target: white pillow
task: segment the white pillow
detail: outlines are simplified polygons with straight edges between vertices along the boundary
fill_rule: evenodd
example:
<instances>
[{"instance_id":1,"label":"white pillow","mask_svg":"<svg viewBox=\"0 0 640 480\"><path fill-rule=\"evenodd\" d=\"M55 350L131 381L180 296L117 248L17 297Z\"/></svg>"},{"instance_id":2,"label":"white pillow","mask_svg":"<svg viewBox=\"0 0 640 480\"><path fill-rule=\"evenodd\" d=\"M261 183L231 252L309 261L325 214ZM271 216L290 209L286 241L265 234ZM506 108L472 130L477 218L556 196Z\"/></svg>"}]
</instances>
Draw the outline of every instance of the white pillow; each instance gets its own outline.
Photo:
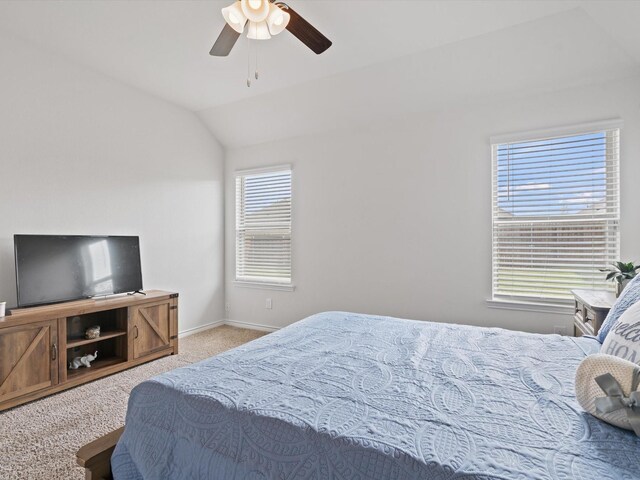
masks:
<instances>
[{"instance_id":1,"label":"white pillow","mask_svg":"<svg viewBox=\"0 0 640 480\"><path fill-rule=\"evenodd\" d=\"M640 365L640 302L637 302L627 309L619 318L613 326L606 337L599 352L616 356Z\"/></svg>"},{"instance_id":2,"label":"white pillow","mask_svg":"<svg viewBox=\"0 0 640 480\"><path fill-rule=\"evenodd\" d=\"M610 424L629 430L633 430L640 437L640 366L634 364L621 358L604 354L594 354L588 356L582 361L577 370L575 383L576 395L579 404L590 414Z\"/></svg>"}]
</instances>

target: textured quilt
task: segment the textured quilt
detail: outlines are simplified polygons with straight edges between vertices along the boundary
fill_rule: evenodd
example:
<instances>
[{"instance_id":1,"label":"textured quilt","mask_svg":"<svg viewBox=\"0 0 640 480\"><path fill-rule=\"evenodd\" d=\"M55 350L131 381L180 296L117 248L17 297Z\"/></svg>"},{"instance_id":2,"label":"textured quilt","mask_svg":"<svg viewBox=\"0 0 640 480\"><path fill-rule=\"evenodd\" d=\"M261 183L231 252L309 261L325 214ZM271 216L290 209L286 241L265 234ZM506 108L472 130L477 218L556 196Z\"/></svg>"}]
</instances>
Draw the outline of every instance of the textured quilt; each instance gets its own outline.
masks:
<instances>
[{"instance_id":1,"label":"textured quilt","mask_svg":"<svg viewBox=\"0 0 640 480\"><path fill-rule=\"evenodd\" d=\"M640 437L602 422L582 411L574 396L574 374L584 355L598 351L599 343L593 339L544 335L335 312L315 315L284 329L207 360L156 377L137 386L130 396L125 430L111 460L115 479L236 479L435 480L546 479L640 479Z\"/></svg>"}]
</instances>

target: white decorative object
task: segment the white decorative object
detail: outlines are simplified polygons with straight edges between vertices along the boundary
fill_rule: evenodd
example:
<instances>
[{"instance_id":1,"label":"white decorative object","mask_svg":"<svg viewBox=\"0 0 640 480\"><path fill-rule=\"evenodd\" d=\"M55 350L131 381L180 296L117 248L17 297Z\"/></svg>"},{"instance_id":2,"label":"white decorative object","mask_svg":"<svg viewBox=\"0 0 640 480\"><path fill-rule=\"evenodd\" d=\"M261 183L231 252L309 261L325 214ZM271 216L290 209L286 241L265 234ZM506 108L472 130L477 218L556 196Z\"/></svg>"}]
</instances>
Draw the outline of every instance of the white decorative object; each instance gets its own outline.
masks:
<instances>
[{"instance_id":1,"label":"white decorative object","mask_svg":"<svg viewBox=\"0 0 640 480\"><path fill-rule=\"evenodd\" d=\"M604 354L594 354L588 356L582 361L577 370L575 384L576 397L580 405L590 414L606 422L621 428L634 431L640 436L640 390L640 366L618 357Z\"/></svg>"},{"instance_id":2,"label":"white decorative object","mask_svg":"<svg viewBox=\"0 0 640 480\"><path fill-rule=\"evenodd\" d=\"M92 366L89 364L97 358L98 353L99 352L95 351L94 355L88 354L81 357L75 357L69 364L69 369L73 369L73 370L77 369L82 366L89 368L88 367Z\"/></svg>"},{"instance_id":3,"label":"white decorative object","mask_svg":"<svg viewBox=\"0 0 640 480\"><path fill-rule=\"evenodd\" d=\"M4 317L6 312L6 302L0 302L0 317Z\"/></svg>"}]
</instances>

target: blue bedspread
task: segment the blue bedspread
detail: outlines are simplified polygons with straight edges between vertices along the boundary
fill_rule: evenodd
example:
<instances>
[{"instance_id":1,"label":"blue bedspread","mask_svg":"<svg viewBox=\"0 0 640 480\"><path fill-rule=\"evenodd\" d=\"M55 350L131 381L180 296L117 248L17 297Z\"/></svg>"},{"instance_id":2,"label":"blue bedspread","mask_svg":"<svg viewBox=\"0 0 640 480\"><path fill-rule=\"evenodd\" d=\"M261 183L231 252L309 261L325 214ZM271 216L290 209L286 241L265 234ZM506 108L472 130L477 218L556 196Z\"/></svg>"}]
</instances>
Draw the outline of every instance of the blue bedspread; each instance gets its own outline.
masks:
<instances>
[{"instance_id":1,"label":"blue bedspread","mask_svg":"<svg viewBox=\"0 0 640 480\"><path fill-rule=\"evenodd\" d=\"M640 479L640 440L633 433L605 424L582 411L574 397L574 373L584 355L598 351L599 343L592 339L543 335L334 312L315 315L277 332L197 364L169 372L138 385L131 394L124 433L111 460L115 479L283 479L388 480L419 479L432 480L547 479Z\"/></svg>"}]
</instances>

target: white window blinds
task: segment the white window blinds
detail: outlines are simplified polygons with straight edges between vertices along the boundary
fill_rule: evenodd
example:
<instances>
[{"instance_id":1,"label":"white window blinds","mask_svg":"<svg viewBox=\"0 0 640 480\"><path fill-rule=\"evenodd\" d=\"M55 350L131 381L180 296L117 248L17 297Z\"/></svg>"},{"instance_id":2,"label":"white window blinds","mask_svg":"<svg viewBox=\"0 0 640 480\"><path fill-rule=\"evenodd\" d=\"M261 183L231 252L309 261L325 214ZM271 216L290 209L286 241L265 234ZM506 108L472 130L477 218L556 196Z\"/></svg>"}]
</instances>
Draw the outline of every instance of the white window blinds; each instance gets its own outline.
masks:
<instances>
[{"instance_id":1,"label":"white window blinds","mask_svg":"<svg viewBox=\"0 0 640 480\"><path fill-rule=\"evenodd\" d=\"M291 170L288 166L270 170L245 171L236 173L236 280L241 281L286 284L291 284Z\"/></svg>"},{"instance_id":2,"label":"white window blinds","mask_svg":"<svg viewBox=\"0 0 640 480\"><path fill-rule=\"evenodd\" d=\"M494 299L551 303L563 303L572 298L570 290L574 288L613 289L613 284L605 281L605 275L600 270L619 258L619 128L610 128L570 135L506 143L492 144L493 162L493 266L492 270Z\"/></svg>"}]
</instances>

